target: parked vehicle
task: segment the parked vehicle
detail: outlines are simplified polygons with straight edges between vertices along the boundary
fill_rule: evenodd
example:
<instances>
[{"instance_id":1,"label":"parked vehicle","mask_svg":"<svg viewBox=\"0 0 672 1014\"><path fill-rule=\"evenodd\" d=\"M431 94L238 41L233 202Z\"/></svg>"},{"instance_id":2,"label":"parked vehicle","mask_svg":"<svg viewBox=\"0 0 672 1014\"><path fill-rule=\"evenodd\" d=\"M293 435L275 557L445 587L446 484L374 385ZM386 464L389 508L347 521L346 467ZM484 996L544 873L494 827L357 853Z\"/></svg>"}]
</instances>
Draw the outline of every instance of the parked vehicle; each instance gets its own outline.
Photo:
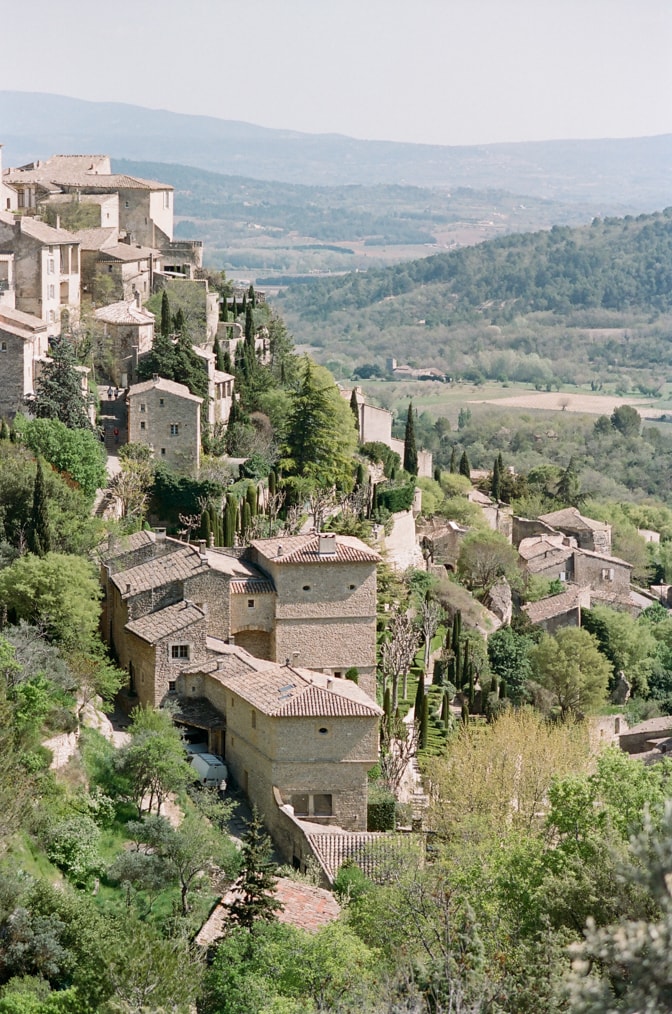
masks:
<instances>
[{"instance_id":1,"label":"parked vehicle","mask_svg":"<svg viewBox=\"0 0 672 1014\"><path fill-rule=\"evenodd\" d=\"M191 756L189 762L194 769L198 783L207 787L217 788L222 791L226 788L228 776L228 770L222 759L215 755L207 753L196 753Z\"/></svg>"}]
</instances>

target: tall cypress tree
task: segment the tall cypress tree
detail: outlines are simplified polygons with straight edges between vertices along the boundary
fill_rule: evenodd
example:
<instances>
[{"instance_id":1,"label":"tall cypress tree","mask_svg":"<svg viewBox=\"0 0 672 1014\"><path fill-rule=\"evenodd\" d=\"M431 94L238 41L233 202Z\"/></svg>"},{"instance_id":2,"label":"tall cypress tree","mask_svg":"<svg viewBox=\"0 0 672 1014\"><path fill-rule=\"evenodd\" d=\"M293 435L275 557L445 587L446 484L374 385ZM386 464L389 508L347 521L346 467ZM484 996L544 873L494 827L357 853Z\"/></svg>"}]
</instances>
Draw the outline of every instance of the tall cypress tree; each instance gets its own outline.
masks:
<instances>
[{"instance_id":1,"label":"tall cypress tree","mask_svg":"<svg viewBox=\"0 0 672 1014\"><path fill-rule=\"evenodd\" d=\"M245 319L244 332L246 344L254 344L254 322L253 311L251 303L247 303L245 310Z\"/></svg>"},{"instance_id":2,"label":"tall cypress tree","mask_svg":"<svg viewBox=\"0 0 672 1014\"><path fill-rule=\"evenodd\" d=\"M169 337L171 333L172 321L168 296L167 291L164 289L162 293L160 322L160 334L165 338Z\"/></svg>"},{"instance_id":3,"label":"tall cypress tree","mask_svg":"<svg viewBox=\"0 0 672 1014\"><path fill-rule=\"evenodd\" d=\"M405 431L403 465L404 470L413 476L417 476L418 472L418 459L414 428L414 421L412 401L409 404Z\"/></svg>"},{"instance_id":4,"label":"tall cypress tree","mask_svg":"<svg viewBox=\"0 0 672 1014\"><path fill-rule=\"evenodd\" d=\"M462 454L460 461L459 468L459 474L466 477L470 479L471 475L471 468L467 454L466 449L465 449Z\"/></svg>"},{"instance_id":5,"label":"tall cypress tree","mask_svg":"<svg viewBox=\"0 0 672 1014\"><path fill-rule=\"evenodd\" d=\"M451 452L451 456L450 461L449 470L451 474L457 474L457 457L456 446L453 444Z\"/></svg>"},{"instance_id":6,"label":"tall cypress tree","mask_svg":"<svg viewBox=\"0 0 672 1014\"><path fill-rule=\"evenodd\" d=\"M501 497L501 475L500 471L499 458L495 458L493 466L491 489L491 495L494 500L499 501Z\"/></svg>"},{"instance_id":7,"label":"tall cypress tree","mask_svg":"<svg viewBox=\"0 0 672 1014\"><path fill-rule=\"evenodd\" d=\"M43 556L51 550L51 541L48 514L48 502L43 470L40 460L38 459L33 491L33 500L27 535L28 548L30 552L38 556Z\"/></svg>"},{"instance_id":8,"label":"tall cypress tree","mask_svg":"<svg viewBox=\"0 0 672 1014\"><path fill-rule=\"evenodd\" d=\"M358 434L359 436L360 424L360 418L359 405L358 403L356 390L357 389L353 388L350 399L350 407L352 411L354 416Z\"/></svg>"}]
</instances>

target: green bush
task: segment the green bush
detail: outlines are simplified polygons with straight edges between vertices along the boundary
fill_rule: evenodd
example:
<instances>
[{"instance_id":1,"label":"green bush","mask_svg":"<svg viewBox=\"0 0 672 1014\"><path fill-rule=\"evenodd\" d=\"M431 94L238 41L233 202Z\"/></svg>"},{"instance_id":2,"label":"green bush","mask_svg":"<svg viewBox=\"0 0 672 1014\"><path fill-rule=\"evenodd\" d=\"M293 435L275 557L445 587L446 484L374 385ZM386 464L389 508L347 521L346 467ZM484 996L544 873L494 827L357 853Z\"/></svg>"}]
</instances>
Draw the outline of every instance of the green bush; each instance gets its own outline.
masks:
<instances>
[{"instance_id":1,"label":"green bush","mask_svg":"<svg viewBox=\"0 0 672 1014\"><path fill-rule=\"evenodd\" d=\"M386 788L380 785L370 785L369 790L367 812L367 831L387 831L394 830L396 825L396 801L394 795Z\"/></svg>"},{"instance_id":2,"label":"green bush","mask_svg":"<svg viewBox=\"0 0 672 1014\"><path fill-rule=\"evenodd\" d=\"M396 513L409 510L413 502L415 487L414 480L404 485L398 486L391 486L387 483L377 485L376 491L377 507L386 509L392 513Z\"/></svg>"}]
</instances>

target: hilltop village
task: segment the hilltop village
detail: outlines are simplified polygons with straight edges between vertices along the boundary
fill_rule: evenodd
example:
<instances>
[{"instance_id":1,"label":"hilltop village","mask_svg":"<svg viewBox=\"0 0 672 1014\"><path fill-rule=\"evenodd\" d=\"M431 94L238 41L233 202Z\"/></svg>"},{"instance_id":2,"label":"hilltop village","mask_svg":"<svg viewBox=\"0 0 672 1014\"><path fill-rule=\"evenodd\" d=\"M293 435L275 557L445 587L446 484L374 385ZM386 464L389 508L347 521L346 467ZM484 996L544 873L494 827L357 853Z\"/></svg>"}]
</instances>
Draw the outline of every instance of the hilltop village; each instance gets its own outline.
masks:
<instances>
[{"instance_id":1,"label":"hilltop village","mask_svg":"<svg viewBox=\"0 0 672 1014\"><path fill-rule=\"evenodd\" d=\"M104 794L112 811L129 806L133 748L159 734L177 745L180 762L166 775L161 750L145 759L132 840L143 859L162 854L157 829L177 800L190 816L183 749L224 761L228 773L223 795L234 793L270 833L276 857L318 892L335 891L345 906L392 882L415 912L407 875L432 866L437 842L449 849L454 879L464 840L478 842L484 867L502 872L469 819L489 809L468 795L466 772L488 784L490 759L477 753L502 729L501 757L527 722L497 820L515 825L526 807L545 877L567 842L543 837L557 815L551 789L561 777L592 778L601 763L662 793L672 718L644 708L663 678L670 587L615 551L612 523L585 512L573 462L544 488L537 512L520 510L522 478L497 455L491 471L471 469L466 450L442 470L416 440L414 407L409 403L403 439L391 411L373 404L360 386L337 386L326 369L299 355L264 293L204 267L202 242L174 238L174 190L167 184L113 173L107 155L59 155L18 168L0 167L0 448L5 475L21 472L21 482L5 482L0 590L9 673L29 664L17 631L23 623L71 669L56 693L40 668L42 711L33 711L30 747L13 744L17 769L28 755L38 784L86 755L87 724L105 727L101 709L114 710L122 761L107 759L108 787L94 790L91 772L73 774L73 814ZM448 1010L445 990L476 989L468 974L433 954L428 966L414 965L411 1010ZM209 903L232 886L245 896L244 873L205 853L193 875L206 880L217 866ZM525 750L547 742L579 770L557 762L525 796ZM49 860L81 890L115 877L100 857L75 875L69 856L52 846ZM366 931L353 949L367 955L361 979L375 993L373 968L385 943ZM130 905L152 898L157 886L128 871L118 876ZM59 992L61 979L30 960L7 974L36 976ZM634 410L617 409L606 425L616 431L638 425ZM628 827L609 816L609 832L625 849ZM637 537L655 552L661 532L641 526ZM557 907L557 938L576 924ZM469 936L465 909L458 902L450 914ZM190 882L182 871L182 916L188 915ZM19 708L12 676L4 690L10 708ZM62 789L60 824L70 818L68 789ZM36 819L25 835L52 840ZM115 771L130 780L114 802ZM542 915L527 939L540 947ZM37 739L48 716L54 736ZM630 697L643 704L638 712L624 712ZM446 917L433 906L430 921Z\"/></svg>"}]
</instances>

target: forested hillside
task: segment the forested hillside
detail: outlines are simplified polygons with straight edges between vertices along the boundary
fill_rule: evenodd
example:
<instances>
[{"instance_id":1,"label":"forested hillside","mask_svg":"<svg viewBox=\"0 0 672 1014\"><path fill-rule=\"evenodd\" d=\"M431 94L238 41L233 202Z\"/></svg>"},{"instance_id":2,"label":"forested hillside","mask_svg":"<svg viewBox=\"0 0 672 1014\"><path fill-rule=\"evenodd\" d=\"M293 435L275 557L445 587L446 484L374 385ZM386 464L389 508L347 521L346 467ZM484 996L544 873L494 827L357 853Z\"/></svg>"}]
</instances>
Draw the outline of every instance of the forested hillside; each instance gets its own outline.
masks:
<instances>
[{"instance_id":1,"label":"forested hillside","mask_svg":"<svg viewBox=\"0 0 672 1014\"><path fill-rule=\"evenodd\" d=\"M463 375L478 372L498 380L502 371L486 360L493 351L512 350L515 361L504 371L510 379L535 382L540 358L551 365L550 375L564 384L609 380L625 369L654 370L659 377L660 365L672 365L667 315L672 311L672 208L652 215L594 220L592 225L578 228L554 227L549 231L506 236L486 243L389 268L294 287L283 297L283 310L298 334L332 354L346 350L379 363L387 356L407 357ZM532 356L536 362L534 371L520 366Z\"/></svg>"}]
</instances>

